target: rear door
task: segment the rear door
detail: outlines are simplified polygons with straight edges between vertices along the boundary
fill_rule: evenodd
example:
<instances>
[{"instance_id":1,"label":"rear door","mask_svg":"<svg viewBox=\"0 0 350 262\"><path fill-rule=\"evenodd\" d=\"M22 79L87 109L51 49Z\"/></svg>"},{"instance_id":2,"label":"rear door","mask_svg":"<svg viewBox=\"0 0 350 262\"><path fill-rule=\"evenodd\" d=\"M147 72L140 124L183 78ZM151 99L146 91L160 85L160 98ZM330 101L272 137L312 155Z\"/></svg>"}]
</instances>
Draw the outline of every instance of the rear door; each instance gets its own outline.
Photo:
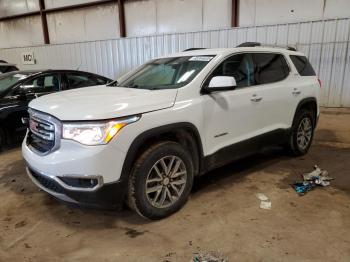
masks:
<instances>
[{"instance_id":1,"label":"rear door","mask_svg":"<svg viewBox=\"0 0 350 262\"><path fill-rule=\"evenodd\" d=\"M294 80L294 87L292 91L295 108L298 104L302 99L313 97L319 101L320 91L320 84L317 77L315 72L312 66L306 57L301 55L290 55L290 58L295 67L297 71L294 75L293 82Z\"/></svg>"},{"instance_id":2,"label":"rear door","mask_svg":"<svg viewBox=\"0 0 350 262\"><path fill-rule=\"evenodd\" d=\"M259 133L266 133L277 130L289 128L291 124L290 121L292 115L294 115L295 105L293 101L293 82L289 79L294 77L290 73L291 71L287 61L283 54L276 53L253 53L253 59L255 67L255 78L257 87L253 96L257 97L257 100L252 102L259 110L259 129L260 129Z\"/></svg>"}]
</instances>

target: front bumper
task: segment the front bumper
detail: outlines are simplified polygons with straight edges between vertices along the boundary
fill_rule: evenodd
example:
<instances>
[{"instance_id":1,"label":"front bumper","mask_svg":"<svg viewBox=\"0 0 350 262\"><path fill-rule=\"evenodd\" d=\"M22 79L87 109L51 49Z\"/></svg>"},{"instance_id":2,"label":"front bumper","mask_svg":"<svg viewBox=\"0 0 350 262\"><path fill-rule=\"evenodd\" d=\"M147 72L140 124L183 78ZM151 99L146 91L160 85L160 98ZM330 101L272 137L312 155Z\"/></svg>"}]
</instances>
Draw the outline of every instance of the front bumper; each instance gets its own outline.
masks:
<instances>
[{"instance_id":1,"label":"front bumper","mask_svg":"<svg viewBox=\"0 0 350 262\"><path fill-rule=\"evenodd\" d=\"M100 186L95 190L88 191L76 190L70 190L61 184L55 179L42 173L36 171L27 164L27 173L31 180L40 188L51 195L60 200L66 202L73 204L77 204L83 206L105 208L116 208L122 205L126 192L126 186L124 182L120 181L112 183L105 184Z\"/></svg>"},{"instance_id":2,"label":"front bumper","mask_svg":"<svg viewBox=\"0 0 350 262\"><path fill-rule=\"evenodd\" d=\"M125 153L112 144L101 146L84 146L76 142L62 140L59 148L55 151L46 155L39 155L32 151L28 146L25 138L22 144L22 153L27 165L27 171L28 175L37 186L51 195L65 202L87 206L109 208L113 208L118 206L123 202L127 187L127 181L121 180L121 171L125 157ZM96 183L93 187L81 187L63 182L66 178L87 180L94 179Z\"/></svg>"}]
</instances>

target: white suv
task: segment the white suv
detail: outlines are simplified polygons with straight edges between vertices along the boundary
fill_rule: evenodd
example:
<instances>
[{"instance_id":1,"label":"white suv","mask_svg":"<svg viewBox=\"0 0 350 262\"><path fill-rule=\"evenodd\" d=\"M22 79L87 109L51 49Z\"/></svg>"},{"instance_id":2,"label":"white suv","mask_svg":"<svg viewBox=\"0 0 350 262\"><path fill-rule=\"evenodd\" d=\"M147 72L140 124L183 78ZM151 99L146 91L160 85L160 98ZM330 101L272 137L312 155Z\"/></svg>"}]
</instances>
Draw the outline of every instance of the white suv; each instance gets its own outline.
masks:
<instances>
[{"instance_id":1,"label":"white suv","mask_svg":"<svg viewBox=\"0 0 350 262\"><path fill-rule=\"evenodd\" d=\"M37 186L60 200L83 205L113 207L125 202L140 215L152 219L158 219L168 216L181 208L190 194L194 177L234 160L254 153L269 145L281 145L286 147L295 155L306 154L310 146L319 113L318 99L320 90L320 83L307 59L302 53L289 49L254 46L223 49L203 49L186 51L150 61L118 81L108 85L67 91L38 98L29 104L30 119L28 131L22 147L27 166L28 175Z\"/></svg>"}]
</instances>

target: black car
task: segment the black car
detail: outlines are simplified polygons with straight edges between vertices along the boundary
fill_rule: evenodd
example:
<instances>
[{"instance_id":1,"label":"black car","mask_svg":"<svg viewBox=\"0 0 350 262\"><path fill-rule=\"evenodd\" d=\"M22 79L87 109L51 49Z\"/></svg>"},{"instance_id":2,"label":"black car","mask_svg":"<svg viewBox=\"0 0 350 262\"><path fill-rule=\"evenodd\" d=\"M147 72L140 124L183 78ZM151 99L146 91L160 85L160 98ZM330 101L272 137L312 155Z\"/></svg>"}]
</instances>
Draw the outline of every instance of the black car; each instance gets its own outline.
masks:
<instances>
[{"instance_id":1,"label":"black car","mask_svg":"<svg viewBox=\"0 0 350 262\"><path fill-rule=\"evenodd\" d=\"M27 117L27 107L29 102L36 97L55 92L60 91L96 85L104 85L112 81L111 79L91 73L72 70L32 70L30 71L13 71L8 73L0 74L0 147L6 144L19 141L25 134L26 127L21 120L23 117Z\"/></svg>"},{"instance_id":2,"label":"black car","mask_svg":"<svg viewBox=\"0 0 350 262\"><path fill-rule=\"evenodd\" d=\"M10 64L8 63L4 60L0 60L0 74L7 73L13 71L20 70L14 65L16 64Z\"/></svg>"}]
</instances>

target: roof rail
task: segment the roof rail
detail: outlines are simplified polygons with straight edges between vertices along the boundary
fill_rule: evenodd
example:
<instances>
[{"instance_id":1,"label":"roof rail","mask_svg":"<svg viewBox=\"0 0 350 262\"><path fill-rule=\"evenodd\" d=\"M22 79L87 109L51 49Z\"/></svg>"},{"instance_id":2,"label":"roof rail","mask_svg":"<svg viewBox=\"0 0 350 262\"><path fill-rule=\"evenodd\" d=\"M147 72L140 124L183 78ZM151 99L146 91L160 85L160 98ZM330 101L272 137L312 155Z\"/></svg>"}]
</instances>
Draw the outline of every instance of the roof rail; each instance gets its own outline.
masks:
<instances>
[{"instance_id":1,"label":"roof rail","mask_svg":"<svg viewBox=\"0 0 350 262\"><path fill-rule=\"evenodd\" d=\"M205 48L189 48L184 50L183 51L183 52L190 51L198 50L207 49Z\"/></svg>"},{"instance_id":2,"label":"roof rail","mask_svg":"<svg viewBox=\"0 0 350 262\"><path fill-rule=\"evenodd\" d=\"M297 51L296 47L292 46L279 45L275 44L263 44L263 46L270 47L281 48L286 49L292 51Z\"/></svg>"},{"instance_id":3,"label":"roof rail","mask_svg":"<svg viewBox=\"0 0 350 262\"><path fill-rule=\"evenodd\" d=\"M258 46L267 47L284 48L291 51L297 51L297 49L295 47L291 46L287 46L272 44L262 44L258 42L244 42L237 46L238 47L254 47Z\"/></svg>"},{"instance_id":4,"label":"roof rail","mask_svg":"<svg viewBox=\"0 0 350 262\"><path fill-rule=\"evenodd\" d=\"M257 42L246 42L242 43L236 46L239 47L252 47L261 46L261 43Z\"/></svg>"}]
</instances>

